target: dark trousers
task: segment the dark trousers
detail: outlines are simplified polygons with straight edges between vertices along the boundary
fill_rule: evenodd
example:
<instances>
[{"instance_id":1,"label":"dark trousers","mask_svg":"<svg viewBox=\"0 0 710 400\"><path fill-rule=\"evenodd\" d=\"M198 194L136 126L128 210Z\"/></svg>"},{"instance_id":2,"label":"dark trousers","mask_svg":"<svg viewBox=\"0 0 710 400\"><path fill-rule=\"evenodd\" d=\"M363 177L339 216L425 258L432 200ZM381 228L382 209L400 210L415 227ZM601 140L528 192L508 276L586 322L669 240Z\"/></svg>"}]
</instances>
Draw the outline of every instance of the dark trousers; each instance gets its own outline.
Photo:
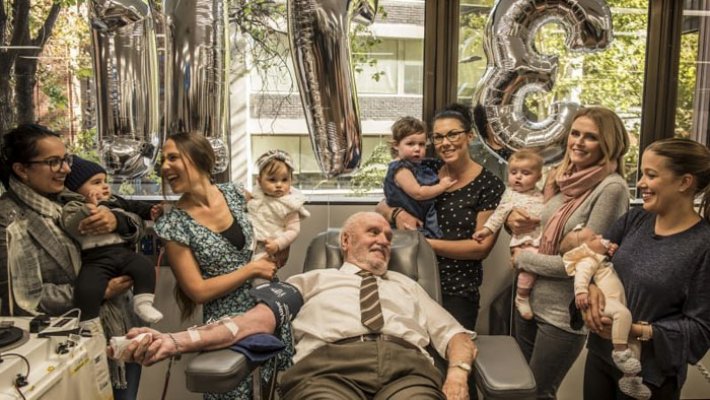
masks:
<instances>
[{"instance_id":1,"label":"dark trousers","mask_svg":"<svg viewBox=\"0 0 710 400\"><path fill-rule=\"evenodd\" d=\"M480 292L477 291L469 297L442 294L442 305L449 313L453 315L456 320L469 330L475 331L475 328L480 306ZM469 388L469 394L470 400L474 400L478 399L474 374L470 374L468 382Z\"/></svg>"},{"instance_id":2,"label":"dark trousers","mask_svg":"<svg viewBox=\"0 0 710 400\"><path fill-rule=\"evenodd\" d=\"M127 385L126 389L121 389L113 388L113 392L114 400L136 400L138 391L142 367L140 364L134 363L125 363L125 370Z\"/></svg>"},{"instance_id":3,"label":"dark trousers","mask_svg":"<svg viewBox=\"0 0 710 400\"><path fill-rule=\"evenodd\" d=\"M425 355L418 351L406 348L391 342L378 340L343 344L326 344L299 361L283 373L280 386L284 394L283 400L312 400L316 399L333 400L382 400L386 399L399 400L426 399L437 400L445 398L441 390L443 382L442 375Z\"/></svg>"},{"instance_id":4,"label":"dark trousers","mask_svg":"<svg viewBox=\"0 0 710 400\"><path fill-rule=\"evenodd\" d=\"M537 386L537 399L556 399L556 393L563 379L579 355L585 343L586 336L568 332L541 321L524 319L516 311L515 316L515 325L516 339L533 373Z\"/></svg>"},{"instance_id":5,"label":"dark trousers","mask_svg":"<svg viewBox=\"0 0 710 400\"><path fill-rule=\"evenodd\" d=\"M110 279L123 275L129 275L133 280L133 294L153 293L155 289L155 271L152 262L144 256L122 245L113 245L92 249L82 252L82 267L75 283L74 294L75 305L81 310L81 320L88 320L98 317L100 307L104 299L105 290Z\"/></svg>"},{"instance_id":6,"label":"dark trousers","mask_svg":"<svg viewBox=\"0 0 710 400\"><path fill-rule=\"evenodd\" d=\"M623 374L615 366L608 363L600 357L590 352L589 352L585 362L583 391L585 400L632 400L632 398L624 394L619 390L618 383ZM677 386L675 377L668 377L660 387L644 382L648 386L652 393L651 400L676 400L680 398L680 388Z\"/></svg>"}]
</instances>

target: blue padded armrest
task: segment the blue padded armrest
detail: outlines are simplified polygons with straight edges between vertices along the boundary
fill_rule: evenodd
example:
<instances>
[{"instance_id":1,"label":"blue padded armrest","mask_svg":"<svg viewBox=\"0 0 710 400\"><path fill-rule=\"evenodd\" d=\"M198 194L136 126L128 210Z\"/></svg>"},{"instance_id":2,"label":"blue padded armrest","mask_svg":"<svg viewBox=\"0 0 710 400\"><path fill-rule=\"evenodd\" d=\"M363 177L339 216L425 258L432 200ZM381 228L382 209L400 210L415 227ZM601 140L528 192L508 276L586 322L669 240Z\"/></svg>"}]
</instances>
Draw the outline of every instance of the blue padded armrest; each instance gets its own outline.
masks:
<instances>
[{"instance_id":1,"label":"blue padded armrest","mask_svg":"<svg viewBox=\"0 0 710 400\"><path fill-rule=\"evenodd\" d=\"M502 335L479 335L475 341L478 348L478 354L474 364L474 374L477 386L483 394L485 400L524 400L536 398L536 385L534 377L517 343L513 337Z\"/></svg>"}]
</instances>

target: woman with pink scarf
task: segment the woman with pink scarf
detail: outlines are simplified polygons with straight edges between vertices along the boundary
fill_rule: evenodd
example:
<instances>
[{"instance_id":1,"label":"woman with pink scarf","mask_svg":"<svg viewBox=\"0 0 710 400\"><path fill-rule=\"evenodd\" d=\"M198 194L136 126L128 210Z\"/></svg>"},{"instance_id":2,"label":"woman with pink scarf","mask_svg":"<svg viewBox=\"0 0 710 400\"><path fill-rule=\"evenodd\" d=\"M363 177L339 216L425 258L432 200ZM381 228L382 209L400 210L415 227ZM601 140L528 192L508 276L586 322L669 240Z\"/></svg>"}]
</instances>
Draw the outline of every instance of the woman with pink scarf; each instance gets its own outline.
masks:
<instances>
[{"instance_id":1,"label":"woman with pink scarf","mask_svg":"<svg viewBox=\"0 0 710 400\"><path fill-rule=\"evenodd\" d=\"M544 189L545 205L541 219L543 233L538 254L524 250L514 258L515 268L536 274L538 278L531 292L531 306L535 313L534 320L525 320L516 314L515 336L535 375L539 399L554 399L560 384L583 347L587 332L581 326L574 328L570 325L569 306L574 298L573 281L566 273L563 261L559 251L559 245L564 236L575 227L582 224L597 232L604 232L622 215L627 211L629 203L629 191L624 177L624 157L629 145L628 135L619 117L611 110L601 107L589 107L578 110L568 136L566 153L561 164L550 172ZM508 220L508 224L515 234L523 233L537 222L525 217L521 213L513 212Z\"/></svg>"}]
</instances>

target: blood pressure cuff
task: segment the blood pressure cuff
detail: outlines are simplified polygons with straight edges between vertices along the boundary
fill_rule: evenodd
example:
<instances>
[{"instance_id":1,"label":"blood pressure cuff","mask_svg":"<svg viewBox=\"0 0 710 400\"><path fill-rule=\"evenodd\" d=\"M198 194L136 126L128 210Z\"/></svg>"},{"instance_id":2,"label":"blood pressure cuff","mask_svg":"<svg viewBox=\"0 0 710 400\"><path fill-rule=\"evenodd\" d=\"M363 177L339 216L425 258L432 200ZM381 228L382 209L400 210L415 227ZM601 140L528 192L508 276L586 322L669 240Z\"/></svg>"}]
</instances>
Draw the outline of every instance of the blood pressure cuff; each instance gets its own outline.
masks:
<instances>
[{"instance_id":1,"label":"blood pressure cuff","mask_svg":"<svg viewBox=\"0 0 710 400\"><path fill-rule=\"evenodd\" d=\"M249 293L259 303L263 303L271 309L275 317L277 327L281 326L285 321L295 318L303 304L303 299L299 291L293 285L283 282L268 282L252 288Z\"/></svg>"}]
</instances>

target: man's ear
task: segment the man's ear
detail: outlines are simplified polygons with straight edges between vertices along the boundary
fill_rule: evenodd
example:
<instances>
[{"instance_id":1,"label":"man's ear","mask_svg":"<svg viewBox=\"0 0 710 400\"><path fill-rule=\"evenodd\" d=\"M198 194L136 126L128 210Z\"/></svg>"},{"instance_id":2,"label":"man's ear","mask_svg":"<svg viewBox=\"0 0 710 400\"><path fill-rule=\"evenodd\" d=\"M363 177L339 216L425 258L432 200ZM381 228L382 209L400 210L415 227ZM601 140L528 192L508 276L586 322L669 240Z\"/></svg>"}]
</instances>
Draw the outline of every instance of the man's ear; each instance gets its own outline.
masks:
<instances>
[{"instance_id":1,"label":"man's ear","mask_svg":"<svg viewBox=\"0 0 710 400\"><path fill-rule=\"evenodd\" d=\"M342 232L342 233L340 237L340 242L341 252L346 253L349 247L350 238L350 234L347 232Z\"/></svg>"}]
</instances>

